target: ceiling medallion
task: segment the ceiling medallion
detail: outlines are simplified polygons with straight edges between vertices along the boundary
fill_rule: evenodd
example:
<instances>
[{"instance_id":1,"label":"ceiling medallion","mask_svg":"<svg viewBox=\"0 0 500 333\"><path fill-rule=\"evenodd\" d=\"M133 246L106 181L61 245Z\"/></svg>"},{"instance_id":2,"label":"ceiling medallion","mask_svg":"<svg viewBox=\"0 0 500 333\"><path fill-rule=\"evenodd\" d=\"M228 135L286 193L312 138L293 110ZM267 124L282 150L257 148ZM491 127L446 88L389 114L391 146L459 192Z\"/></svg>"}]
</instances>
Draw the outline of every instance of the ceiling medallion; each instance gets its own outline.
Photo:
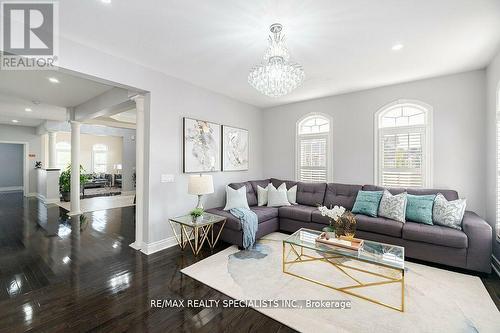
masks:
<instances>
[{"instance_id":1,"label":"ceiling medallion","mask_svg":"<svg viewBox=\"0 0 500 333\"><path fill-rule=\"evenodd\" d=\"M282 29L282 24L276 23L270 26L271 35L269 37L269 46L266 51L263 58L263 62L252 68L248 76L248 80L249 84L262 93L271 97L278 97L286 95L299 86L303 82L305 75L304 71L301 65L290 61L290 53L286 46L284 37L281 33Z\"/></svg>"}]
</instances>

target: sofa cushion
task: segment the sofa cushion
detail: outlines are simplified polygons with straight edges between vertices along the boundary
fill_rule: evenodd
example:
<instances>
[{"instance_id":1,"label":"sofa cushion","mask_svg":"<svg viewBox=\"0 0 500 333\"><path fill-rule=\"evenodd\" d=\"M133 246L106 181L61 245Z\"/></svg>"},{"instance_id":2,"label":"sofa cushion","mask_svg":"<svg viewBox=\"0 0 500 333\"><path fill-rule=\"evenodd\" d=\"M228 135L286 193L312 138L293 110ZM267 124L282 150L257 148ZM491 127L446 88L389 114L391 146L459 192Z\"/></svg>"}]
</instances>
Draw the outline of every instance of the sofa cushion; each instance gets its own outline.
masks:
<instances>
[{"instance_id":1,"label":"sofa cushion","mask_svg":"<svg viewBox=\"0 0 500 333\"><path fill-rule=\"evenodd\" d=\"M404 188L399 188L385 187L374 185L363 185L363 191L381 191L388 190L392 195L396 195L408 191Z\"/></svg>"},{"instance_id":2,"label":"sofa cushion","mask_svg":"<svg viewBox=\"0 0 500 333\"><path fill-rule=\"evenodd\" d=\"M312 212L317 211L317 207L302 205L299 204L297 205L281 207L280 206L279 213L280 218L286 218L300 221L305 222L311 222L311 216Z\"/></svg>"},{"instance_id":3,"label":"sofa cushion","mask_svg":"<svg viewBox=\"0 0 500 333\"><path fill-rule=\"evenodd\" d=\"M381 217L370 217L365 215L361 215L357 214L356 217L356 229L364 231L369 232L386 235L397 237L401 237L402 233L402 228L403 224L399 222L385 218Z\"/></svg>"},{"instance_id":4,"label":"sofa cushion","mask_svg":"<svg viewBox=\"0 0 500 333\"><path fill-rule=\"evenodd\" d=\"M262 188L266 188L270 182L270 179L266 179L262 180L258 180L250 181L248 182L251 183L253 189L255 194L257 194L257 186L261 186Z\"/></svg>"},{"instance_id":5,"label":"sofa cushion","mask_svg":"<svg viewBox=\"0 0 500 333\"><path fill-rule=\"evenodd\" d=\"M325 193L326 187L326 183L307 183L299 182L297 185L297 203L299 204L311 206L316 207L322 205L324 200Z\"/></svg>"},{"instance_id":6,"label":"sofa cushion","mask_svg":"<svg viewBox=\"0 0 500 333\"><path fill-rule=\"evenodd\" d=\"M243 186L246 186L246 190L247 200L249 206L256 206L257 204L257 198L256 193L253 189L252 184L249 182L243 182L241 183L233 183L229 184L230 187L237 190Z\"/></svg>"},{"instance_id":7,"label":"sofa cushion","mask_svg":"<svg viewBox=\"0 0 500 333\"><path fill-rule=\"evenodd\" d=\"M459 198L458 193L457 191L453 190L428 189L412 188L408 188L407 190L408 194L415 195L436 195L439 193L443 194L444 197L449 201L456 200Z\"/></svg>"},{"instance_id":8,"label":"sofa cushion","mask_svg":"<svg viewBox=\"0 0 500 333\"><path fill-rule=\"evenodd\" d=\"M352 210L358 191L362 189L361 185L338 184L336 183L328 183L326 189L325 197L323 203L324 206L328 207L338 206L342 206L348 210Z\"/></svg>"},{"instance_id":9,"label":"sofa cushion","mask_svg":"<svg viewBox=\"0 0 500 333\"><path fill-rule=\"evenodd\" d=\"M311 221L317 223L322 224L329 225L329 218L326 216L322 216L320 211L317 209L313 211L311 215Z\"/></svg>"},{"instance_id":10,"label":"sofa cushion","mask_svg":"<svg viewBox=\"0 0 500 333\"><path fill-rule=\"evenodd\" d=\"M238 231L242 229L241 223L238 218L237 218L228 211L224 211L222 206L218 208L214 208L206 210L207 212L228 218L224 227L227 228ZM270 220L274 218L278 217L278 208L268 207L259 207L255 206L250 209L257 214L259 224Z\"/></svg>"},{"instance_id":11,"label":"sofa cushion","mask_svg":"<svg viewBox=\"0 0 500 333\"><path fill-rule=\"evenodd\" d=\"M251 210L257 214L258 220L259 223L267 221L274 218L278 217L278 208L272 207L266 207L262 206L264 207L252 207Z\"/></svg>"},{"instance_id":12,"label":"sofa cushion","mask_svg":"<svg viewBox=\"0 0 500 333\"><path fill-rule=\"evenodd\" d=\"M437 225L428 225L420 223L406 222L403 226L403 239L421 242L456 248L468 248L468 240L466 235L464 232L454 229Z\"/></svg>"},{"instance_id":13,"label":"sofa cushion","mask_svg":"<svg viewBox=\"0 0 500 333\"><path fill-rule=\"evenodd\" d=\"M224 228L226 228L238 231L242 229L241 223L240 222L238 218L237 218L228 211L224 211L222 206L218 208L206 209L207 212L221 216L226 217L226 223Z\"/></svg>"},{"instance_id":14,"label":"sofa cushion","mask_svg":"<svg viewBox=\"0 0 500 333\"><path fill-rule=\"evenodd\" d=\"M278 188L281 184L285 183L286 185L286 189L288 190L298 183L296 181L280 180L275 178L271 178L270 180L274 187Z\"/></svg>"}]
</instances>

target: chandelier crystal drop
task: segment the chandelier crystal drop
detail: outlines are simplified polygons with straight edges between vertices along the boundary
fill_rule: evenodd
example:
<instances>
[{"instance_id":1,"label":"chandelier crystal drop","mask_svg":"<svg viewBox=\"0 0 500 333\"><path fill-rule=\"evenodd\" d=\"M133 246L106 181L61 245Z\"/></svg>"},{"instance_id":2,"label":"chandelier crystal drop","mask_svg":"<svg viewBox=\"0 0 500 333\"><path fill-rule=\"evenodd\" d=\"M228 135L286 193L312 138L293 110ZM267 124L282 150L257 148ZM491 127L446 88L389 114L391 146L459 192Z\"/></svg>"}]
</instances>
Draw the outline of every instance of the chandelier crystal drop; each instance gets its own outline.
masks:
<instances>
[{"instance_id":1,"label":"chandelier crystal drop","mask_svg":"<svg viewBox=\"0 0 500 333\"><path fill-rule=\"evenodd\" d=\"M301 65L290 61L290 54L285 44L284 36L281 34L282 28L281 24L276 23L270 26L270 30L272 34L269 37L269 46L264 55L262 63L252 68L248 76L248 80L249 84L262 93L271 97L278 97L286 95L299 86L303 82L305 75L304 71Z\"/></svg>"}]
</instances>

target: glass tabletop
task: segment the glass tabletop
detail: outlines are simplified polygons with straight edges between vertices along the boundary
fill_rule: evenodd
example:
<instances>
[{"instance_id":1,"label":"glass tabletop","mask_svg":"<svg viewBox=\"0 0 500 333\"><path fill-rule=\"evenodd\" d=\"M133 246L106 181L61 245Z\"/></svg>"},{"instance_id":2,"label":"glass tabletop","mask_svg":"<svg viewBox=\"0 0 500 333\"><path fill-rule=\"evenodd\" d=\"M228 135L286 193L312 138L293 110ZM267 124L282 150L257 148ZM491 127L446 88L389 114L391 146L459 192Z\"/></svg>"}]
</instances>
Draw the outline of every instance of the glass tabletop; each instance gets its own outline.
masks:
<instances>
[{"instance_id":1,"label":"glass tabletop","mask_svg":"<svg viewBox=\"0 0 500 333\"><path fill-rule=\"evenodd\" d=\"M353 250L345 248L326 245L315 241L316 238L323 232L304 228L301 228L284 240L284 242L329 254L338 254L347 257L375 264L397 269L404 269L404 247L386 244L373 241L364 240L362 247L358 250Z\"/></svg>"},{"instance_id":2,"label":"glass tabletop","mask_svg":"<svg viewBox=\"0 0 500 333\"><path fill-rule=\"evenodd\" d=\"M197 222L194 221L192 216L188 214L189 215L177 216L179 217L170 218L170 222L171 221L188 226L203 226L216 223L221 222L226 219L225 217L205 212L203 215L203 219L201 221Z\"/></svg>"}]
</instances>

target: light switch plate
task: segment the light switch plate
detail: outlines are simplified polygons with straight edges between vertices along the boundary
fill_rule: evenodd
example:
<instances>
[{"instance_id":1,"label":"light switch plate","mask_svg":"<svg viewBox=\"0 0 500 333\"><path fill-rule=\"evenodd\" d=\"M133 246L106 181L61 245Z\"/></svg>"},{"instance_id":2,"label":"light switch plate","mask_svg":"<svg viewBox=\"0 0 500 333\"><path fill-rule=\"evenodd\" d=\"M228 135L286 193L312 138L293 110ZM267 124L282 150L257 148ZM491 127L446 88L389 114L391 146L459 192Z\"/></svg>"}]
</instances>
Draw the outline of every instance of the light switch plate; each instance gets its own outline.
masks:
<instances>
[{"instance_id":1,"label":"light switch plate","mask_svg":"<svg viewBox=\"0 0 500 333\"><path fill-rule=\"evenodd\" d=\"M162 174L161 177L161 182L164 183L169 183L174 182L174 175L172 174Z\"/></svg>"}]
</instances>

